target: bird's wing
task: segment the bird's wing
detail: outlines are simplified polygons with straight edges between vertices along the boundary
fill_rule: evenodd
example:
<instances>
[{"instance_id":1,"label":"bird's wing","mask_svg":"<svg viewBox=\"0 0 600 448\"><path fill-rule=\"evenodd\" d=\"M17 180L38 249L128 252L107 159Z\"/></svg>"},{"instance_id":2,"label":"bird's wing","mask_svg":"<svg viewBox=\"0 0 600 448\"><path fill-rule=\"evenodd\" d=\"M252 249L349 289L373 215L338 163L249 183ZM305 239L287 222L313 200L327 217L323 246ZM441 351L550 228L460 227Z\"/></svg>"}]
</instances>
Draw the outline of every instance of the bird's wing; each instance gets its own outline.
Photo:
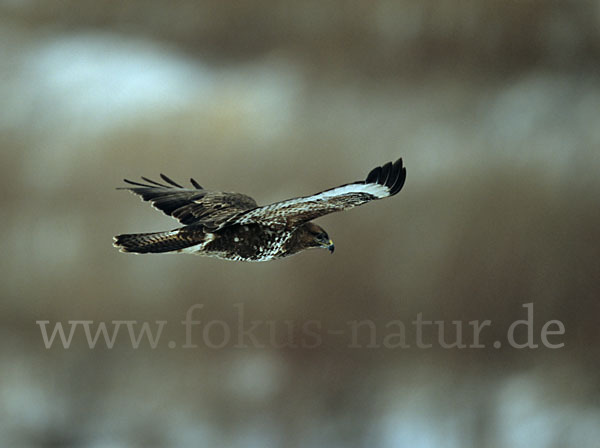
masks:
<instances>
[{"instance_id":1,"label":"bird's wing","mask_svg":"<svg viewBox=\"0 0 600 448\"><path fill-rule=\"evenodd\" d=\"M255 200L248 196L241 194L209 191L202 188L194 179L189 179L194 188L185 188L161 173L161 177L165 184L142 177L145 184L124 179L124 181L132 186L118 188L128 190L139 196L145 201L149 201L153 207L178 220L185 225L199 224L211 229L217 229L222 227L231 219L241 213L257 207Z\"/></svg>"},{"instance_id":2,"label":"bird's wing","mask_svg":"<svg viewBox=\"0 0 600 448\"><path fill-rule=\"evenodd\" d=\"M257 223L286 225L292 227L333 212L344 210L375 200L395 195L402 189L406 178L406 170L403 166L402 159L398 159L395 163L389 162L382 166L373 168L365 180L347 184L309 196L296 198L252 209L239 216L235 221L240 224Z\"/></svg>"}]
</instances>

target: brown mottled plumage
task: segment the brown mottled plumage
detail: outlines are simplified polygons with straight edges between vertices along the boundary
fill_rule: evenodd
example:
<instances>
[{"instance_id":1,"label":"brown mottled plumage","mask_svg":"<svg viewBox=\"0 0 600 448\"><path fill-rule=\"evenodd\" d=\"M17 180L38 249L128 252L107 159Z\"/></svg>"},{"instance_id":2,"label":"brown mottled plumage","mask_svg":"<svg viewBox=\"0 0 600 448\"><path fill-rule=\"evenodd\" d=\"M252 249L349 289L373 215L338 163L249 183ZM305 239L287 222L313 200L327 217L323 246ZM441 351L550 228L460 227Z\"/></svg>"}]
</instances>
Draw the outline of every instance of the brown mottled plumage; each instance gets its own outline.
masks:
<instances>
[{"instance_id":1,"label":"brown mottled plumage","mask_svg":"<svg viewBox=\"0 0 600 448\"><path fill-rule=\"evenodd\" d=\"M243 194L208 191L202 188L194 179L190 179L193 188L185 188L164 175L160 175L165 184L142 177L146 184L124 180L133 187L121 187L138 195L145 201L150 201L154 207L179 220L183 227L169 231L151 233L118 235L114 239L114 245L124 252L147 253L192 253L239 261L265 261L285 257L312 247L328 248L333 253L334 246L324 229L310 221L326 214L351 208L373 200L395 195L402 189L406 178L406 171L400 158L394 164L390 162L371 171L365 180L347 184L309 196L296 198L259 207L254 199Z\"/></svg>"}]
</instances>

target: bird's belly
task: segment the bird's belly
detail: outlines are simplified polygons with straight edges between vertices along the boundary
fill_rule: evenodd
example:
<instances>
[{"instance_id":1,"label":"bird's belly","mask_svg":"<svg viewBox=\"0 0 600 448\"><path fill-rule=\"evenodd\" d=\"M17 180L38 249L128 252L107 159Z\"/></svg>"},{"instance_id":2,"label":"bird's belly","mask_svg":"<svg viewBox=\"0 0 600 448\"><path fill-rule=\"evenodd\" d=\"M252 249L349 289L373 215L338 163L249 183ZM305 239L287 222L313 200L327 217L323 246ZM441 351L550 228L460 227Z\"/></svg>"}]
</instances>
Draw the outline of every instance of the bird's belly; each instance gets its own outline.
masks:
<instances>
[{"instance_id":1,"label":"bird's belly","mask_svg":"<svg viewBox=\"0 0 600 448\"><path fill-rule=\"evenodd\" d=\"M286 254L284 247L287 240L287 235L283 233L271 231L263 227L255 226L235 226L235 227L223 229L216 234L216 238L207 245L204 249L204 254L214 256L225 259L237 261L266 261L278 258L284 257Z\"/></svg>"}]
</instances>

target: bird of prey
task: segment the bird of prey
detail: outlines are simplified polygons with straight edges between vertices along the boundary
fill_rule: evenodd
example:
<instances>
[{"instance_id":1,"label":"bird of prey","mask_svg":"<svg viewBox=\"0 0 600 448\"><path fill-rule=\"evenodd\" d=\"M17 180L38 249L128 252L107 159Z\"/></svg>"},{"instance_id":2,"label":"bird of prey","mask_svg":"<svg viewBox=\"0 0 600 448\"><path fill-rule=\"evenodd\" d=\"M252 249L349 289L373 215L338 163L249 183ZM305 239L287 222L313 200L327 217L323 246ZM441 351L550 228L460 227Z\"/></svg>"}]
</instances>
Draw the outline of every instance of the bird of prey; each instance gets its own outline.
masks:
<instances>
[{"instance_id":1,"label":"bird of prey","mask_svg":"<svg viewBox=\"0 0 600 448\"><path fill-rule=\"evenodd\" d=\"M162 232L117 235L113 244L123 252L144 253L191 253L238 261L268 261L292 255L309 248L324 248L333 253L334 245L326 231L311 220L330 213L348 209L368 202L397 194L403 187L406 177L406 171L400 158L394 163L389 162L370 171L366 179L323 191L310 196L299 197L259 207L254 199L243 194L205 190L194 179L190 179L193 188L183 187L162 173L163 184L143 177L144 184L124 179L130 186L118 188L128 190L141 197L142 201L149 201L153 207L178 220L184 227Z\"/></svg>"}]
</instances>

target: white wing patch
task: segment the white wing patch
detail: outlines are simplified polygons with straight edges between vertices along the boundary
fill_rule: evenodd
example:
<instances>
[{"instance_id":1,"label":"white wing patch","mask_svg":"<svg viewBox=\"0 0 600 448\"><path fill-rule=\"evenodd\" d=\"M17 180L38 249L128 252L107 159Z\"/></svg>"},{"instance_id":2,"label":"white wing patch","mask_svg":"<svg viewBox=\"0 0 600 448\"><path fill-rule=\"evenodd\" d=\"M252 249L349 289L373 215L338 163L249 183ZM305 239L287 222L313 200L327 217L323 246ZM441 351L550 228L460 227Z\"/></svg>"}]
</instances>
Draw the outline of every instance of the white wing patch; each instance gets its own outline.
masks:
<instances>
[{"instance_id":1,"label":"white wing patch","mask_svg":"<svg viewBox=\"0 0 600 448\"><path fill-rule=\"evenodd\" d=\"M387 186L375 183L364 184L362 183L353 183L355 184L350 184L324 191L315 195L299 199L298 203L316 200L327 199L347 195L345 194L363 193L372 195L379 199L389 196L389 189Z\"/></svg>"},{"instance_id":2,"label":"white wing patch","mask_svg":"<svg viewBox=\"0 0 600 448\"><path fill-rule=\"evenodd\" d=\"M348 198L344 208L351 208L373 199L378 199L386 197L390 195L390 190L387 186L375 183L355 183L345 185L321 192L311 196L301 197L275 203L252 210L244 214L238 222L244 224L252 222L256 219L269 215L269 219L277 221L275 215L279 214L280 218L284 218L291 210L293 214L300 214L320 209L325 210L330 209L328 202L332 200ZM364 200L358 199L356 195L368 195L371 199Z\"/></svg>"}]
</instances>

